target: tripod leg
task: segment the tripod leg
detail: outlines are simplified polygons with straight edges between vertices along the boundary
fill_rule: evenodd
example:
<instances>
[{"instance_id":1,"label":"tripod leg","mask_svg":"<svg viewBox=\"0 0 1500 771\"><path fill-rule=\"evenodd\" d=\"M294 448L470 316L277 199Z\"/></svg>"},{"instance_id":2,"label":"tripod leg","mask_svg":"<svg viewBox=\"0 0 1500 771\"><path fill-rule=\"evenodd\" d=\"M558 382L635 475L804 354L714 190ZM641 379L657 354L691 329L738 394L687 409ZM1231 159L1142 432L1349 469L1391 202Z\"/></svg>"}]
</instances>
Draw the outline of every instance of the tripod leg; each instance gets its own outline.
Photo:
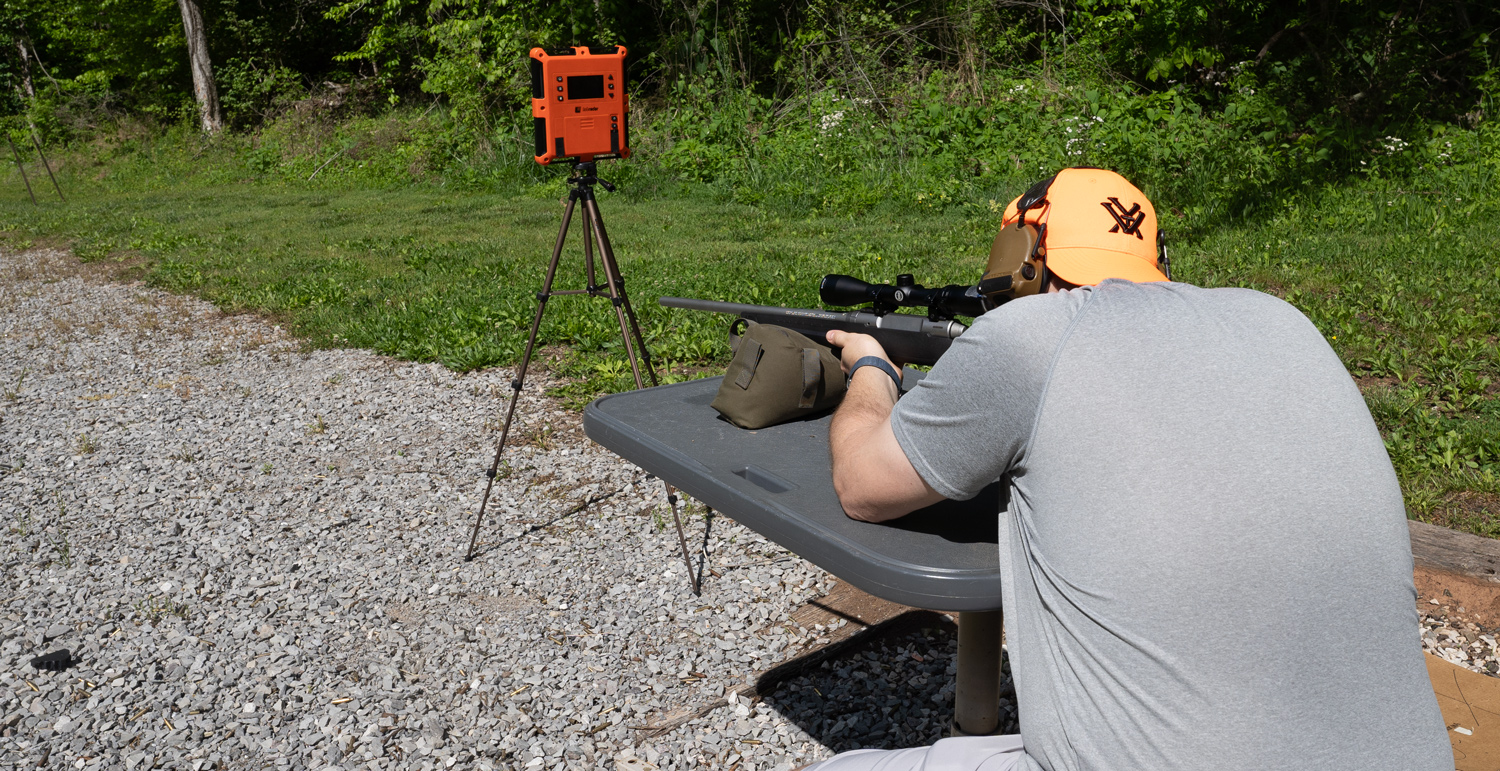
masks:
<instances>
[{"instance_id":1,"label":"tripod leg","mask_svg":"<svg viewBox=\"0 0 1500 771\"><path fill-rule=\"evenodd\" d=\"M637 340L641 353L642 360L653 386L660 385L648 350L646 346L631 304L624 290L622 278L621 280L620 293L623 303L624 310ZM618 276L620 272L617 264L614 264L612 255L609 259L613 268L613 272Z\"/></svg>"},{"instance_id":2,"label":"tripod leg","mask_svg":"<svg viewBox=\"0 0 1500 771\"><path fill-rule=\"evenodd\" d=\"M585 217L583 222L584 226L584 246L587 284L586 291L591 295L595 293L599 287L597 283L595 262L592 242L593 238L593 230L590 217Z\"/></svg>"},{"instance_id":3,"label":"tripod leg","mask_svg":"<svg viewBox=\"0 0 1500 771\"><path fill-rule=\"evenodd\" d=\"M492 463L486 474L488 479L471 536L471 541L464 561L472 561L477 539L497 472L501 456L512 421L518 399L535 345L546 304L550 296L555 276L576 202L576 198L570 197L563 216L554 250L546 272L543 289L537 294L538 304L530 330L525 350L515 378L511 382L512 392L500 438L497 445Z\"/></svg>"},{"instance_id":4,"label":"tripod leg","mask_svg":"<svg viewBox=\"0 0 1500 771\"><path fill-rule=\"evenodd\" d=\"M679 499L673 487L663 480L666 496L672 511L675 526L687 573L687 577L694 595L701 595L701 584L702 572L701 568L695 575L692 565L679 512L678 503Z\"/></svg>"},{"instance_id":5,"label":"tripod leg","mask_svg":"<svg viewBox=\"0 0 1500 771\"><path fill-rule=\"evenodd\" d=\"M609 283L609 294L619 316L622 336L628 353L631 353L631 363L638 389L643 387L632 350L628 329L634 333L641 361L645 366L653 386L660 385L651 362L649 352L645 344L634 313L624 289L623 280L613 254L596 201L591 198L585 201L585 211L592 221L600 253L600 258L606 273L606 279Z\"/></svg>"},{"instance_id":6,"label":"tripod leg","mask_svg":"<svg viewBox=\"0 0 1500 771\"><path fill-rule=\"evenodd\" d=\"M624 301L621 293L617 274L605 250L605 241L600 237L598 244L601 251L601 261L605 270L609 296L617 318L623 342L632 371L636 388L641 390L644 386L641 377L635 347L632 343L626 317L623 310ZM583 204L586 217L592 221L596 238L602 235L603 231L596 203L591 197L585 197Z\"/></svg>"},{"instance_id":7,"label":"tripod leg","mask_svg":"<svg viewBox=\"0 0 1500 771\"><path fill-rule=\"evenodd\" d=\"M637 390L644 387L632 345L630 327L634 327L634 332L653 384L657 384L655 373L650 367L648 354L632 313L627 327L626 312L628 305L624 295L623 282L619 280L618 267L612 256L597 205L591 196L584 199L585 213L592 222L608 284L609 295L617 317L623 342L630 362ZM666 496L672 511L675 526L689 582L695 595L701 594L701 575L695 577L678 507L678 498L673 487L663 479Z\"/></svg>"},{"instance_id":8,"label":"tripod leg","mask_svg":"<svg viewBox=\"0 0 1500 771\"><path fill-rule=\"evenodd\" d=\"M50 167L50 165L42 149L42 147L33 130L31 137L33 143L36 148L49 177L52 182L61 202L65 203L65 199L58 183Z\"/></svg>"},{"instance_id":9,"label":"tripod leg","mask_svg":"<svg viewBox=\"0 0 1500 771\"><path fill-rule=\"evenodd\" d=\"M11 147L17 168L20 173L29 195L34 205L38 205L33 191L23 167L21 159L18 152L13 142L7 136L7 140Z\"/></svg>"}]
</instances>

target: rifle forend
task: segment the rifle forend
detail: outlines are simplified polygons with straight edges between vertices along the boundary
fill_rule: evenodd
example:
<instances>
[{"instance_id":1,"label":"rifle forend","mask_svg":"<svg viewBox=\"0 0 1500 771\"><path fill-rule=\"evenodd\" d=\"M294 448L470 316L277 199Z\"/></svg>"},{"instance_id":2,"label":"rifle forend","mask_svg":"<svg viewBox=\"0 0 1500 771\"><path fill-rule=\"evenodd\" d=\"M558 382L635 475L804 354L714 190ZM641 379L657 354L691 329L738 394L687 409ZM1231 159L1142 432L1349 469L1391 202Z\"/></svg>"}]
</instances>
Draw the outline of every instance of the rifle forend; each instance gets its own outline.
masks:
<instances>
[{"instance_id":1,"label":"rifle forend","mask_svg":"<svg viewBox=\"0 0 1500 771\"><path fill-rule=\"evenodd\" d=\"M871 335L884 347L888 356L899 363L931 366L967 328L964 324L950 319L932 321L925 315L894 313L877 314L869 311L852 311L844 312L764 306L674 297L660 297L659 302L662 306L727 314L758 323L774 324L794 330L820 343L827 344L826 333L834 329Z\"/></svg>"}]
</instances>

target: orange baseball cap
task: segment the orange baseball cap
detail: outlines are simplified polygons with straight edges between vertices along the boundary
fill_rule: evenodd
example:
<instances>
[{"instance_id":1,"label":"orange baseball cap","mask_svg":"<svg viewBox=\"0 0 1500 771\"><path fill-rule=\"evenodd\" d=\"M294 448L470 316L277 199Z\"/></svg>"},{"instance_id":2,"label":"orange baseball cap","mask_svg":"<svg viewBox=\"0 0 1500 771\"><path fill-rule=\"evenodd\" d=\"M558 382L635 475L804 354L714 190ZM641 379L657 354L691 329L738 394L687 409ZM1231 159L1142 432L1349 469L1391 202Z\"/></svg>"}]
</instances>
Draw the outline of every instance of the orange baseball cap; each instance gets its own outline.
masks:
<instances>
[{"instance_id":1,"label":"orange baseball cap","mask_svg":"<svg viewBox=\"0 0 1500 771\"><path fill-rule=\"evenodd\" d=\"M1004 215L1004 225L1011 225L1024 216L1024 223L1043 227L1042 243L1045 267L1064 281L1079 285L1092 285L1113 277L1138 282L1169 281L1168 277L1158 268L1157 218L1152 204L1140 190L1114 171L1087 167L1067 168L1032 187L1008 205Z\"/></svg>"}]
</instances>

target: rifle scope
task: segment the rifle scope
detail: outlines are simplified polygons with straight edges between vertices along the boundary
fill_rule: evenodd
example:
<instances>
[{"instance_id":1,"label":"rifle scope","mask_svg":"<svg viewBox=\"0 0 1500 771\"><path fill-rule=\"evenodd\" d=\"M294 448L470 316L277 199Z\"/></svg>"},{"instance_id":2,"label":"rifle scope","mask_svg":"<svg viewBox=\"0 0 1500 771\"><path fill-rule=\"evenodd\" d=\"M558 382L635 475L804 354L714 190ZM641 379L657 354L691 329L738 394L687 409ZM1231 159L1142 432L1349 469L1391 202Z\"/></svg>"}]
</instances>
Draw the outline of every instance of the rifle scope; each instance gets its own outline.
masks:
<instances>
[{"instance_id":1,"label":"rifle scope","mask_svg":"<svg viewBox=\"0 0 1500 771\"><path fill-rule=\"evenodd\" d=\"M979 294L976 286L950 285L939 288L928 288L915 283L912 274L899 274L894 285L869 283L847 275L830 274L823 277L819 289L820 298L826 305L841 306L853 306L871 302L876 313L892 312L901 307L926 307L931 320L948 319L956 315L975 317L982 315L987 309L984 297Z\"/></svg>"}]
</instances>

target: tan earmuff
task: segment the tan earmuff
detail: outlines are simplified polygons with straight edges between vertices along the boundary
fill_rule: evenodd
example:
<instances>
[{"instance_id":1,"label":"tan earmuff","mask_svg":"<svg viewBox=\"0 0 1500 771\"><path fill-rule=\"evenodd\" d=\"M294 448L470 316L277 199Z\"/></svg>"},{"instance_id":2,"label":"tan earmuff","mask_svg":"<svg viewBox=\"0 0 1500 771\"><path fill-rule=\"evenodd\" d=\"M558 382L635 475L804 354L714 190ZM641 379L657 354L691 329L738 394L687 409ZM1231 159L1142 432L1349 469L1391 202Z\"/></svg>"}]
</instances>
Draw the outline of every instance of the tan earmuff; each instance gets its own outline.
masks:
<instances>
[{"instance_id":1,"label":"tan earmuff","mask_svg":"<svg viewBox=\"0 0 1500 771\"><path fill-rule=\"evenodd\" d=\"M994 240L986 270L977 288L991 309L1012 299L1037 294L1042 290L1046 279L1045 258L1046 253L1045 242L1046 227L1044 223L1031 224L1026 222L1027 211L1046 203L1048 192L1057 175L1053 175L1034 184L1017 199L1017 216L1014 224L1003 226Z\"/></svg>"},{"instance_id":2,"label":"tan earmuff","mask_svg":"<svg viewBox=\"0 0 1500 771\"><path fill-rule=\"evenodd\" d=\"M1041 291L1044 280L1045 248L1042 244L1046 226L1026 223L1023 215L1013 224L1002 227L994 240L985 272L977 288L992 308L1012 299L1036 294Z\"/></svg>"}]
</instances>

